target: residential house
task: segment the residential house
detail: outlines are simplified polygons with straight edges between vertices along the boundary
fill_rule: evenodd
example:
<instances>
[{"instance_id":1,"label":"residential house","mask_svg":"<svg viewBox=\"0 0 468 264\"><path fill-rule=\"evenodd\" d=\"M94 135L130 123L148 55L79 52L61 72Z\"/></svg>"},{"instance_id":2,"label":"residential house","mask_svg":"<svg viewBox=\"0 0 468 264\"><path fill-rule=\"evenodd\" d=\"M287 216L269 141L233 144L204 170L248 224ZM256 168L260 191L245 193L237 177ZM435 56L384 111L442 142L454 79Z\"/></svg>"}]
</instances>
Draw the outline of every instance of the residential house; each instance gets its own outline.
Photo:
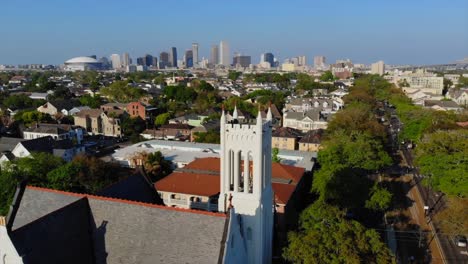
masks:
<instances>
[{"instance_id":1,"label":"residential house","mask_svg":"<svg viewBox=\"0 0 468 264\"><path fill-rule=\"evenodd\" d=\"M449 89L445 97L455 102L459 105L465 107L467 107L468 105L468 88L453 88Z\"/></svg>"},{"instance_id":2,"label":"residential house","mask_svg":"<svg viewBox=\"0 0 468 264\"><path fill-rule=\"evenodd\" d=\"M327 129L327 122L326 117L321 114L319 110L314 109L304 112L284 112L283 117L283 127L288 127L298 129L306 132L310 130L323 129Z\"/></svg>"},{"instance_id":3,"label":"residential house","mask_svg":"<svg viewBox=\"0 0 468 264\"><path fill-rule=\"evenodd\" d=\"M76 100L70 99L72 100L61 100L48 102L41 106L37 108L37 111L43 113L48 114L52 116L56 116L57 114L70 115L69 111L75 107L80 105L80 102Z\"/></svg>"},{"instance_id":4,"label":"residential house","mask_svg":"<svg viewBox=\"0 0 468 264\"><path fill-rule=\"evenodd\" d=\"M443 99L443 96L439 95L431 94L432 93L425 92L421 89L414 89L405 87L403 90L408 97L412 100L413 104L418 105L424 105L424 101L427 100L439 100Z\"/></svg>"},{"instance_id":5,"label":"residential house","mask_svg":"<svg viewBox=\"0 0 468 264\"><path fill-rule=\"evenodd\" d=\"M1 137L0 140L0 166L5 163L4 162L13 160L15 157L11 152L16 146L19 142L25 141L25 139L19 138Z\"/></svg>"},{"instance_id":6,"label":"residential house","mask_svg":"<svg viewBox=\"0 0 468 264\"><path fill-rule=\"evenodd\" d=\"M127 108L127 104L123 103L106 103L108 104L101 105L100 108L103 111L107 111L124 110L124 112Z\"/></svg>"},{"instance_id":7,"label":"residential house","mask_svg":"<svg viewBox=\"0 0 468 264\"><path fill-rule=\"evenodd\" d=\"M32 153L37 152L42 152L49 153L62 158L66 161L72 161L73 157L79 154L84 153L84 147L80 145L74 145L70 139L58 140L54 140L52 137L48 136L24 141L18 143L11 152L15 158L20 158L29 157Z\"/></svg>"},{"instance_id":8,"label":"residential house","mask_svg":"<svg viewBox=\"0 0 468 264\"><path fill-rule=\"evenodd\" d=\"M461 111L463 108L459 106L456 102L448 100L425 100L424 102L424 106L425 108L429 108L441 111Z\"/></svg>"},{"instance_id":9,"label":"residential house","mask_svg":"<svg viewBox=\"0 0 468 264\"><path fill-rule=\"evenodd\" d=\"M68 139L75 140L80 145L86 132L86 130L81 127L65 124L51 124L39 123L33 125L29 128L25 129L23 132L23 139L33 139L37 138L50 136L56 140Z\"/></svg>"},{"instance_id":10,"label":"residential house","mask_svg":"<svg viewBox=\"0 0 468 264\"><path fill-rule=\"evenodd\" d=\"M289 150L296 150L297 148L297 144L302 135L301 131L293 128L285 127L280 127L275 130L272 134L272 147L275 148Z\"/></svg>"},{"instance_id":11,"label":"residential house","mask_svg":"<svg viewBox=\"0 0 468 264\"><path fill-rule=\"evenodd\" d=\"M182 116L174 118L169 120L169 124L187 124L195 127L200 126L204 123L205 119L209 117L212 113L213 114L217 113L216 109L211 111L207 111L201 114L198 114L192 113Z\"/></svg>"},{"instance_id":12,"label":"residential house","mask_svg":"<svg viewBox=\"0 0 468 264\"><path fill-rule=\"evenodd\" d=\"M73 107L72 109L68 111L68 114L72 116L76 115L78 113L83 110L87 110L91 109L90 107L86 106L76 106L78 107Z\"/></svg>"},{"instance_id":13,"label":"residential house","mask_svg":"<svg viewBox=\"0 0 468 264\"><path fill-rule=\"evenodd\" d=\"M163 132L165 139L174 140L176 139L181 140L186 140L190 138L192 126L185 124L167 124L159 127L159 130L163 131Z\"/></svg>"},{"instance_id":14,"label":"residential house","mask_svg":"<svg viewBox=\"0 0 468 264\"><path fill-rule=\"evenodd\" d=\"M29 99L30 98L34 100L48 100L49 94L50 93L32 93L29 95Z\"/></svg>"},{"instance_id":15,"label":"residential house","mask_svg":"<svg viewBox=\"0 0 468 264\"><path fill-rule=\"evenodd\" d=\"M299 150L301 151L318 152L320 148L321 140L323 134L323 130L321 129L317 129L319 130L311 130L306 133L299 141L298 146L299 144Z\"/></svg>"},{"instance_id":16,"label":"residential house","mask_svg":"<svg viewBox=\"0 0 468 264\"><path fill-rule=\"evenodd\" d=\"M218 132L220 129L220 122L218 119L214 119L214 120L205 121L204 123L199 126L195 126L191 131L191 140L189 141L195 141L196 133L206 133L210 131L214 131Z\"/></svg>"},{"instance_id":17,"label":"residential house","mask_svg":"<svg viewBox=\"0 0 468 264\"><path fill-rule=\"evenodd\" d=\"M81 127L85 128L88 133L94 135L101 135L115 137L121 137L122 133L120 123L120 118L124 113L122 110L104 111L100 109L90 109L88 110L83 110L78 113L74 116L74 124Z\"/></svg>"},{"instance_id":18,"label":"residential house","mask_svg":"<svg viewBox=\"0 0 468 264\"><path fill-rule=\"evenodd\" d=\"M144 104L140 102L131 102L126 106L126 110L130 117L139 117L144 120L151 119L155 116L155 111L156 113L157 108L149 105Z\"/></svg>"},{"instance_id":19,"label":"residential house","mask_svg":"<svg viewBox=\"0 0 468 264\"><path fill-rule=\"evenodd\" d=\"M24 76L22 76L16 75L18 76L13 76L9 81L8 83L12 85L24 85L31 80Z\"/></svg>"},{"instance_id":20,"label":"residential house","mask_svg":"<svg viewBox=\"0 0 468 264\"><path fill-rule=\"evenodd\" d=\"M326 112L328 113L335 112L340 109L343 105L333 99L323 98L293 98L286 102L285 106L285 110L289 111L300 112L305 112L313 109L318 110L321 112Z\"/></svg>"}]
</instances>

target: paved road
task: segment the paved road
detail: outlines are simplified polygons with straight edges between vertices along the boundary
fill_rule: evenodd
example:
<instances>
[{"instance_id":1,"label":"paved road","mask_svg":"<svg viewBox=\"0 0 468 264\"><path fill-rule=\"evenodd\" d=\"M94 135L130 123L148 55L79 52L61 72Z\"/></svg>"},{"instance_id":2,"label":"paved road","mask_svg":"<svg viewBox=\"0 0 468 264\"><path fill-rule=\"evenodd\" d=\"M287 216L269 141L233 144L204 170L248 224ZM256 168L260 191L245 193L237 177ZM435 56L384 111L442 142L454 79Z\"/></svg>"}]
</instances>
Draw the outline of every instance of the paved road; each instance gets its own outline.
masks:
<instances>
[{"instance_id":1,"label":"paved road","mask_svg":"<svg viewBox=\"0 0 468 264\"><path fill-rule=\"evenodd\" d=\"M442 210L444 205L444 198L442 194L433 191L429 188L424 187L420 182L423 178L419 173L418 169L414 168L412 172L413 180L415 181L417 189L419 192L422 199L422 203L430 208L428 216L425 221L430 224L431 218L436 214ZM455 245L453 241L453 234L437 234L439 245L443 252L445 263L468 263L468 248L461 248ZM413 167L413 156L410 150L404 149L403 153L407 162L407 164ZM438 230L436 225L432 222L434 230Z\"/></svg>"},{"instance_id":2,"label":"paved road","mask_svg":"<svg viewBox=\"0 0 468 264\"><path fill-rule=\"evenodd\" d=\"M402 145L402 153L409 167L412 168L411 172L416 188L410 188L414 191L409 192L410 197L416 204L410 208L411 214L416 218L427 223L421 223L421 226L427 226L436 233L437 227L431 221L432 217L443 209L444 205L444 199L443 194L435 192L430 189L425 187L420 183L423 177L419 172L418 168L415 168L413 162L413 156L410 149L409 151L406 145ZM468 253L466 248L464 249L456 246L453 241L453 235L437 234L435 238L433 234L429 239L430 247L441 252L437 253L432 251L432 261L435 263L461 263L468 263ZM399 119L394 108L389 107L386 104L385 109L390 115L388 130L394 152L398 149L401 142L398 142L398 135L403 127L404 125ZM428 216L424 217L424 208L421 212L417 207L421 209L428 205L429 209ZM422 218L420 218L422 213L423 214Z\"/></svg>"}]
</instances>

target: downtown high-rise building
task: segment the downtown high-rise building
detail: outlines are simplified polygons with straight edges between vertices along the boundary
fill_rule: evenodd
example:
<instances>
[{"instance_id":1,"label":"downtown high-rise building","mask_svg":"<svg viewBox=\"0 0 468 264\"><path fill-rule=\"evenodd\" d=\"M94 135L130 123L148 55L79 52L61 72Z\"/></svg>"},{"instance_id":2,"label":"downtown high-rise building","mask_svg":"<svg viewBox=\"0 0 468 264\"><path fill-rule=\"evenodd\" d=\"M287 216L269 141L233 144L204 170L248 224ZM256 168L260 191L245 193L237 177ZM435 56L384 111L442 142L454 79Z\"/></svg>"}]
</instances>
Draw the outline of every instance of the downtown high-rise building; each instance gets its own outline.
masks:
<instances>
[{"instance_id":1,"label":"downtown high-rise building","mask_svg":"<svg viewBox=\"0 0 468 264\"><path fill-rule=\"evenodd\" d=\"M170 67L175 67L179 66L177 64L177 51L176 47L172 47L170 51L169 61Z\"/></svg>"},{"instance_id":2,"label":"downtown high-rise building","mask_svg":"<svg viewBox=\"0 0 468 264\"><path fill-rule=\"evenodd\" d=\"M169 53L165 52L161 52L159 56L159 68L163 69L166 68L169 64Z\"/></svg>"},{"instance_id":3,"label":"downtown high-rise building","mask_svg":"<svg viewBox=\"0 0 468 264\"><path fill-rule=\"evenodd\" d=\"M226 66L229 66L230 64L230 53L229 44L225 41L221 41L220 44L219 48L220 52L219 59L220 59L219 64Z\"/></svg>"},{"instance_id":4,"label":"downtown high-rise building","mask_svg":"<svg viewBox=\"0 0 468 264\"><path fill-rule=\"evenodd\" d=\"M121 63L121 59L119 54L112 54L110 57L111 62L112 66L113 69L117 69L121 68L122 64Z\"/></svg>"},{"instance_id":5,"label":"downtown high-rise building","mask_svg":"<svg viewBox=\"0 0 468 264\"><path fill-rule=\"evenodd\" d=\"M153 65L153 56L149 54L145 54L144 59L145 57L145 60L144 65L149 67Z\"/></svg>"},{"instance_id":6,"label":"downtown high-rise building","mask_svg":"<svg viewBox=\"0 0 468 264\"><path fill-rule=\"evenodd\" d=\"M303 66L307 65L306 56L301 56L297 57L298 59L298 64L299 66Z\"/></svg>"},{"instance_id":7,"label":"downtown high-rise building","mask_svg":"<svg viewBox=\"0 0 468 264\"><path fill-rule=\"evenodd\" d=\"M245 68L250 66L251 62L251 56L248 56L237 54L233 57L233 63L234 67L240 67L238 66Z\"/></svg>"},{"instance_id":8,"label":"downtown high-rise building","mask_svg":"<svg viewBox=\"0 0 468 264\"><path fill-rule=\"evenodd\" d=\"M377 74L381 76L384 75L385 71L385 65L383 61L379 61L377 62L372 64L371 67L371 74Z\"/></svg>"},{"instance_id":9,"label":"downtown high-rise building","mask_svg":"<svg viewBox=\"0 0 468 264\"><path fill-rule=\"evenodd\" d=\"M146 60L145 57L138 57L137 60L137 65L145 66L144 65L146 64Z\"/></svg>"},{"instance_id":10,"label":"downtown high-rise building","mask_svg":"<svg viewBox=\"0 0 468 264\"><path fill-rule=\"evenodd\" d=\"M274 55L271 53L266 53L262 54L262 61L260 62L268 62L272 68L273 66L274 68Z\"/></svg>"},{"instance_id":11,"label":"downtown high-rise building","mask_svg":"<svg viewBox=\"0 0 468 264\"><path fill-rule=\"evenodd\" d=\"M210 53L210 63L213 65L217 65L219 62L219 50L218 45L212 45Z\"/></svg>"},{"instance_id":12,"label":"downtown high-rise building","mask_svg":"<svg viewBox=\"0 0 468 264\"><path fill-rule=\"evenodd\" d=\"M198 65L199 61L199 47L198 43L192 43L193 62L193 65L196 66Z\"/></svg>"},{"instance_id":13,"label":"downtown high-rise building","mask_svg":"<svg viewBox=\"0 0 468 264\"><path fill-rule=\"evenodd\" d=\"M315 56L314 59L314 68L317 69L323 68L325 67L326 59L324 56Z\"/></svg>"},{"instance_id":14,"label":"downtown high-rise building","mask_svg":"<svg viewBox=\"0 0 468 264\"><path fill-rule=\"evenodd\" d=\"M126 67L130 65L131 64L130 59L130 57L128 53L123 53L122 56L122 61L121 63L123 67Z\"/></svg>"},{"instance_id":15,"label":"downtown high-rise building","mask_svg":"<svg viewBox=\"0 0 468 264\"><path fill-rule=\"evenodd\" d=\"M188 68L190 68L194 66L194 60L193 51L191 50L186 50L185 53L184 58L185 62L185 66Z\"/></svg>"}]
</instances>

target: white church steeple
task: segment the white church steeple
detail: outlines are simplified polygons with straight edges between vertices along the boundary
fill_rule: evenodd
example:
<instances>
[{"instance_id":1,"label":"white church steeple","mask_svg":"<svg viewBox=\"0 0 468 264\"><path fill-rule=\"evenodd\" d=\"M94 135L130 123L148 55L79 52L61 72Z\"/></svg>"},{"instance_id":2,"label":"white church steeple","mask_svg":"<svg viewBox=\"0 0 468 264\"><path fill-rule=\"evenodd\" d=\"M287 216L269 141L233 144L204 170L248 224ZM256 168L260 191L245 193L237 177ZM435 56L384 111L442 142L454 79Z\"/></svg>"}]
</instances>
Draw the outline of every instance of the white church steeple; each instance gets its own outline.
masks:
<instances>
[{"instance_id":1,"label":"white church steeple","mask_svg":"<svg viewBox=\"0 0 468 264\"><path fill-rule=\"evenodd\" d=\"M229 206L233 206L238 217L241 232L247 253L248 263L270 263L272 254L273 212L273 195L271 183L271 109L264 122L259 109L255 124L249 123L242 124L236 121L237 108L235 108L232 121L226 122L224 115L224 108L221 118L221 174L219 204L219 212L225 212L229 211Z\"/></svg>"}]
</instances>

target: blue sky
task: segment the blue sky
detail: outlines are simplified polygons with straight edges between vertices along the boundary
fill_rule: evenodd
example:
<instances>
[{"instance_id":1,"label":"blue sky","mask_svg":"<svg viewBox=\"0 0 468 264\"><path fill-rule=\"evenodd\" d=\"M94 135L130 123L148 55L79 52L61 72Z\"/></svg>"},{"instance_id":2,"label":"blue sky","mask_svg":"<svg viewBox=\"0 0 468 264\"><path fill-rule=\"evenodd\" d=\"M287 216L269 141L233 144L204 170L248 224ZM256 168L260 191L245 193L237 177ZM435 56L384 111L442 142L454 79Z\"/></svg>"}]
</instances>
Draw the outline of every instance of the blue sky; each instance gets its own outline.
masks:
<instances>
[{"instance_id":1,"label":"blue sky","mask_svg":"<svg viewBox=\"0 0 468 264\"><path fill-rule=\"evenodd\" d=\"M43 63L59 64L72 57L95 54L99 56L108 56L113 53L129 52L132 58L148 53L156 55L172 46L177 46L179 54L191 47L192 41L200 44L200 56L209 57L209 47L226 39L230 44L232 52L238 51L252 56L253 62L257 62L262 52L272 51L281 61L287 57L306 55L310 64L314 55L325 55L329 62L343 58L349 58L356 62L369 63L382 59L389 64L426 64L451 62L468 56L468 0L441 1L421 0L394 0L390 1L378 0L333 1L297 0L282 1L269 0L238 0L234 1L218 0L135 0L131 1L123 0L0 0L0 64Z\"/></svg>"}]
</instances>

